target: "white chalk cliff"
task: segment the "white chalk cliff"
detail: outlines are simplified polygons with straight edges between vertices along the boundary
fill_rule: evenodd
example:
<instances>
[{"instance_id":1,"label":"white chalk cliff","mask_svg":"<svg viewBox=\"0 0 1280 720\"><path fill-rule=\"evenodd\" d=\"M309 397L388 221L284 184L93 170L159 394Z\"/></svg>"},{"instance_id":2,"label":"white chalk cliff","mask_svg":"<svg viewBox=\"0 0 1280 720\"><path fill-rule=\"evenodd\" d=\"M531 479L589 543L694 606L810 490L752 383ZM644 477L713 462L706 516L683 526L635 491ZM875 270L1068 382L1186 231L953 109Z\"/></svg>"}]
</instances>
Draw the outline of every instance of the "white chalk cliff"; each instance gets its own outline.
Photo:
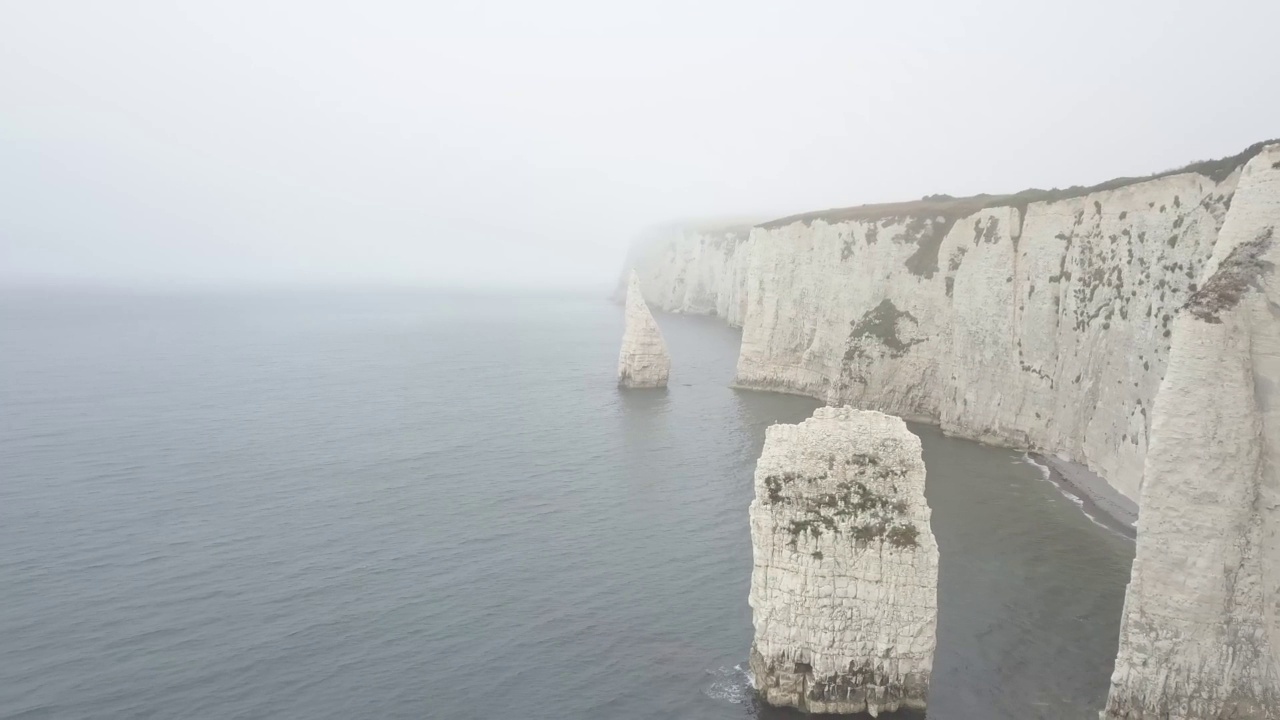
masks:
<instances>
[{"instance_id":1,"label":"white chalk cliff","mask_svg":"<svg viewBox=\"0 0 1280 720\"><path fill-rule=\"evenodd\" d=\"M745 387L791 392L936 423L949 434L997 444L1040 450L1083 463L1140 506L1137 545L1105 718L1183 720L1280 719L1280 420L1276 394L1280 378L1280 167L1280 144L1272 140L1228 158L1145 179L1122 179L1091 188L960 199L937 196L914 202L811 213L755 226L745 240L705 228L648 239L632 256L643 290L659 307L676 312L716 312L744 330L735 383Z\"/></svg>"},{"instance_id":2,"label":"white chalk cliff","mask_svg":"<svg viewBox=\"0 0 1280 720\"><path fill-rule=\"evenodd\" d=\"M749 508L754 561L749 600L755 628L750 664L757 691L767 703L819 713L878 713L904 708L925 708L936 638L938 549L930 528L930 511L924 496L925 472L920 442L901 419L873 412L827 406L800 424L770 426L755 474L755 498Z\"/></svg>"},{"instance_id":3,"label":"white chalk cliff","mask_svg":"<svg viewBox=\"0 0 1280 720\"><path fill-rule=\"evenodd\" d=\"M1141 516L1136 552L1122 620L1120 646L1104 718L1187 720L1240 718L1273 720L1280 717L1280 441L1280 280L1274 271L1280 260L1280 146L1272 146L1252 160L1241 173L1230 211L1205 266L1202 284L1186 301L1172 323L1172 346L1153 411L1141 493Z\"/></svg>"},{"instance_id":4,"label":"white chalk cliff","mask_svg":"<svg viewBox=\"0 0 1280 720\"><path fill-rule=\"evenodd\" d=\"M747 262L751 254L744 250L751 232L751 225L738 222L698 225L670 225L649 230L633 243L627 265L639 269L645 299L666 312L714 315L724 318L729 325L741 328L745 312Z\"/></svg>"},{"instance_id":5,"label":"white chalk cliff","mask_svg":"<svg viewBox=\"0 0 1280 720\"><path fill-rule=\"evenodd\" d=\"M1150 438L1151 409L1165 373L1178 310L1204 281L1233 204L1244 161L1273 153L1257 145L1238 156L1148 180L1118 180L1093 189L957 199L938 196L915 202L812 213L753 226L748 236L735 227L666 228L642 238L630 255L646 298L658 308L673 312L715 313L744 329L736 382L743 387L791 392L939 424L950 434L1002 445L1040 449L1087 465L1132 500L1138 500Z\"/></svg>"},{"instance_id":6,"label":"white chalk cliff","mask_svg":"<svg viewBox=\"0 0 1280 720\"><path fill-rule=\"evenodd\" d=\"M618 367L618 382L621 387L632 388L661 388L667 385L670 367L670 358L659 328L642 295L638 278L632 271L625 301L625 326Z\"/></svg>"}]
</instances>

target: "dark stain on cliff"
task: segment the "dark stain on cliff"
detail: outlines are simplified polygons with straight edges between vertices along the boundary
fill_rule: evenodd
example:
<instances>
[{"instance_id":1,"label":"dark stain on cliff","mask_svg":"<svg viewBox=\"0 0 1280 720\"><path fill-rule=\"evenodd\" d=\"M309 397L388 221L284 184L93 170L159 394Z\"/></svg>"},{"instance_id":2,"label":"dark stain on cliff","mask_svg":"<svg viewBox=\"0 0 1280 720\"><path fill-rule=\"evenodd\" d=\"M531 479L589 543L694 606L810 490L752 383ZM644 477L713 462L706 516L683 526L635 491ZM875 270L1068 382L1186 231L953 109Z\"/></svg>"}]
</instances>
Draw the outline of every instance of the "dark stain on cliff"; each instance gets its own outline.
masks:
<instances>
[{"instance_id":1,"label":"dark stain on cliff","mask_svg":"<svg viewBox=\"0 0 1280 720\"><path fill-rule=\"evenodd\" d=\"M963 246L957 246L953 251L949 260L948 271L948 275L945 279L945 290L947 297L952 297L954 292L955 274L961 266L964 257L967 252L967 248Z\"/></svg>"},{"instance_id":2,"label":"dark stain on cliff","mask_svg":"<svg viewBox=\"0 0 1280 720\"><path fill-rule=\"evenodd\" d=\"M1273 269L1273 264L1263 259L1263 255L1270 249L1274 241L1273 227L1267 227L1253 240L1240 245L1232 251L1202 288L1196 291L1182 308L1207 323L1221 323L1220 314L1235 307L1249 289L1257 288L1260 275Z\"/></svg>"},{"instance_id":3,"label":"dark stain on cliff","mask_svg":"<svg viewBox=\"0 0 1280 720\"><path fill-rule=\"evenodd\" d=\"M786 472L765 477L768 504L789 505L804 518L790 521L788 528L791 538L788 544L795 549L801 536L818 538L828 533L850 535L854 541L865 543L880 539L897 548L918 547L918 529L903 518L909 509L907 503L894 494L888 495L878 493L856 478L875 479L881 484L906 476L906 469L885 466L877 456L856 454L840 462L845 466L845 474L854 477L838 480L833 492L811 493L803 487L796 489L801 483L808 485L831 477L826 471L814 477L795 472ZM831 457L828 466L835 473L836 459Z\"/></svg>"},{"instance_id":4,"label":"dark stain on cliff","mask_svg":"<svg viewBox=\"0 0 1280 720\"><path fill-rule=\"evenodd\" d=\"M905 340L899 335L899 323L904 320L914 325L918 323L911 313L898 310L891 300L885 298L880 304L863 315L860 320L852 322L849 338L849 346L845 356L846 362L865 355L864 345L869 338L886 348L891 357L901 357L911 347L923 341L921 339Z\"/></svg>"},{"instance_id":5,"label":"dark stain on cliff","mask_svg":"<svg viewBox=\"0 0 1280 720\"><path fill-rule=\"evenodd\" d=\"M949 216L940 215L935 217L924 217L916 216L909 219L902 237L902 241L917 244L917 250L903 263L910 273L926 278L931 278L938 270L938 257L941 244L956 222L961 216L957 215Z\"/></svg>"},{"instance_id":6,"label":"dark stain on cliff","mask_svg":"<svg viewBox=\"0 0 1280 720\"><path fill-rule=\"evenodd\" d=\"M981 220L975 220L974 225L974 236L973 242L976 246L982 242L990 244L998 242L998 237L999 219L995 217L989 217L984 227Z\"/></svg>"},{"instance_id":7,"label":"dark stain on cliff","mask_svg":"<svg viewBox=\"0 0 1280 720\"><path fill-rule=\"evenodd\" d=\"M989 218L982 235L982 240L988 244L993 244L999 241L998 233L999 225L999 219L995 217Z\"/></svg>"}]
</instances>

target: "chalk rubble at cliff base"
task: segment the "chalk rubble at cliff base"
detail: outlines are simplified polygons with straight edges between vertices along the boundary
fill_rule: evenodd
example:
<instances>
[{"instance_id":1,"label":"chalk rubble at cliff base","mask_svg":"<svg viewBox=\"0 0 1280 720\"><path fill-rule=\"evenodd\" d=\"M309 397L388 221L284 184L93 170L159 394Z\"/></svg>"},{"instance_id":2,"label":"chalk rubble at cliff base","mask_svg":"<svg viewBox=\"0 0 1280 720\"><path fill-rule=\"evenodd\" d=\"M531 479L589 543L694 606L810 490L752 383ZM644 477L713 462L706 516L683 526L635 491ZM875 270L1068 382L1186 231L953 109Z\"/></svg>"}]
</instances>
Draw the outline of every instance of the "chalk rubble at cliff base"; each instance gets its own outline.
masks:
<instances>
[{"instance_id":1,"label":"chalk rubble at cliff base","mask_svg":"<svg viewBox=\"0 0 1280 720\"><path fill-rule=\"evenodd\" d=\"M618 382L621 387L632 388L661 388L667 385L670 367L670 358L659 328L642 295L638 278L633 270L628 286L625 304L625 326L618 368Z\"/></svg>"},{"instance_id":2,"label":"chalk rubble at cliff base","mask_svg":"<svg viewBox=\"0 0 1280 720\"><path fill-rule=\"evenodd\" d=\"M758 693L766 703L820 713L871 713L925 708L935 646L938 552L924 495L925 473L920 442L901 419L875 412L826 407L798 425L770 426L755 474L755 497L749 508L754 560L749 600L756 632L749 661Z\"/></svg>"}]
</instances>

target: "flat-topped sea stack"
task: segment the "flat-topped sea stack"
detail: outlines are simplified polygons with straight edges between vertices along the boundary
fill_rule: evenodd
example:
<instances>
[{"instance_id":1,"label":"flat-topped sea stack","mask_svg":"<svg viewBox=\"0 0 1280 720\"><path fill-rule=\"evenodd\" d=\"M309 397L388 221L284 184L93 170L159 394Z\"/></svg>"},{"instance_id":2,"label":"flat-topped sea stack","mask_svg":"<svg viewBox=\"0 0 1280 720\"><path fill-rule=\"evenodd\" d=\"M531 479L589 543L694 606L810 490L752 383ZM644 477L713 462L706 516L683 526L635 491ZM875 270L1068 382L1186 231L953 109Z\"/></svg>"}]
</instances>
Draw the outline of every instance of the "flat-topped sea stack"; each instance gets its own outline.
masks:
<instances>
[{"instance_id":1,"label":"flat-topped sea stack","mask_svg":"<svg viewBox=\"0 0 1280 720\"><path fill-rule=\"evenodd\" d=\"M667 386L670 367L670 358L659 328L642 295L638 277L633 270L630 276L625 303L625 326L618 368L618 385L625 388L662 388Z\"/></svg>"},{"instance_id":2,"label":"flat-topped sea stack","mask_svg":"<svg viewBox=\"0 0 1280 720\"><path fill-rule=\"evenodd\" d=\"M749 662L759 696L770 705L795 707L812 713L867 713L873 716L903 708L925 709L936 639L938 551L930 526L930 510L924 497L925 473L920 441L899 418L871 411L826 407L798 425L770 426L755 474L755 498L749 507L754 561L749 600L756 634Z\"/></svg>"}]
</instances>

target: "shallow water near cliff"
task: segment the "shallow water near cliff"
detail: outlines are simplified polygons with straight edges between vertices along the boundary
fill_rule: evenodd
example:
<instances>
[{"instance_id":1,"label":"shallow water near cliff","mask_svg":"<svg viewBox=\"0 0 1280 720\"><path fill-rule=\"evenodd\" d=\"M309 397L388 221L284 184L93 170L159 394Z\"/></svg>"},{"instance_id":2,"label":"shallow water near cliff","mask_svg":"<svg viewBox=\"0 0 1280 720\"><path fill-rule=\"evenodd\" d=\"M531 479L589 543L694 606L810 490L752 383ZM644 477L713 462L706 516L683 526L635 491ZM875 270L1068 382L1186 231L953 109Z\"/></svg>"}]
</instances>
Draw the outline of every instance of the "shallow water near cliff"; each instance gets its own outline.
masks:
<instances>
[{"instance_id":1,"label":"shallow water near cliff","mask_svg":"<svg viewBox=\"0 0 1280 720\"><path fill-rule=\"evenodd\" d=\"M730 390L739 334L712 318L658 316L674 359L667 392L619 392L613 384L622 310L596 297L334 292L148 295L60 292L0 294L0 718L172 717L588 719L798 717L755 705L743 672L752 632L746 600L751 562L746 512L754 463L769 423L801 421L817 404L805 398ZM944 437L933 427L911 426L923 439L934 531L941 547L939 633L929 719L1093 718L1104 701L1133 544L1094 524L1018 453Z\"/></svg>"}]
</instances>

